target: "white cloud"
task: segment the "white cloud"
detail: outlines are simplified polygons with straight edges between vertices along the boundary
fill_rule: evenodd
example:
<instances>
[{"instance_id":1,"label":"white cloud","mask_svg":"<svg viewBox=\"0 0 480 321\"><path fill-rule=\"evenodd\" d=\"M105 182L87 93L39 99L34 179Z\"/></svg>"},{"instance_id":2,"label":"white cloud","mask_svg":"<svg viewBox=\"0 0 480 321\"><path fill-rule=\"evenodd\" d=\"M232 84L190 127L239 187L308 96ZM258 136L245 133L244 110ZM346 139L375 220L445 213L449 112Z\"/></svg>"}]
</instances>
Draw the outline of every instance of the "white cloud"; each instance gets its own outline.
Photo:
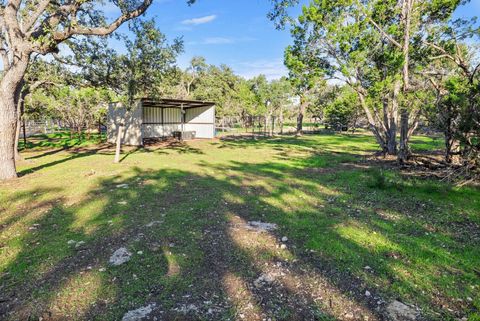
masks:
<instances>
[{"instance_id":1,"label":"white cloud","mask_svg":"<svg viewBox=\"0 0 480 321\"><path fill-rule=\"evenodd\" d=\"M217 16L215 15L208 15L210 16L198 17L200 18L195 18L184 20L181 23L185 25L196 25L205 24L211 22L217 18Z\"/></svg>"},{"instance_id":2,"label":"white cloud","mask_svg":"<svg viewBox=\"0 0 480 321\"><path fill-rule=\"evenodd\" d=\"M190 41L185 44L190 45L218 45L229 44L233 44L241 42L249 42L257 40L256 38L250 37L243 37L239 38L231 37L208 37L206 38L205 38L200 41Z\"/></svg>"},{"instance_id":3,"label":"white cloud","mask_svg":"<svg viewBox=\"0 0 480 321\"><path fill-rule=\"evenodd\" d=\"M217 37L207 37L209 38L205 38L202 42L204 44L230 44L235 42L235 40L231 38Z\"/></svg>"},{"instance_id":4,"label":"white cloud","mask_svg":"<svg viewBox=\"0 0 480 321\"><path fill-rule=\"evenodd\" d=\"M282 77L288 75L288 70L284 65L282 59L274 59L272 60L260 60L239 62L232 64L233 69L240 75L246 79L250 79L261 74L265 75L268 80L278 79Z\"/></svg>"}]
</instances>

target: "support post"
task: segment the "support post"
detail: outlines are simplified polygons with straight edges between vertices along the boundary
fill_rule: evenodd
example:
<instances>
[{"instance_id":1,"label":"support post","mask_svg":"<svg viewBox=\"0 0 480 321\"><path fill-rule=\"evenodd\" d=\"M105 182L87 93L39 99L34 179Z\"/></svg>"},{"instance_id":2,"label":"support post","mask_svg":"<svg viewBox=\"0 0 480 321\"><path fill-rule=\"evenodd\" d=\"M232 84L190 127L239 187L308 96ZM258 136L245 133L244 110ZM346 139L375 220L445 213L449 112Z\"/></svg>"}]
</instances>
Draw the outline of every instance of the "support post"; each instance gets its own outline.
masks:
<instances>
[{"instance_id":1,"label":"support post","mask_svg":"<svg viewBox=\"0 0 480 321\"><path fill-rule=\"evenodd\" d=\"M181 104L181 135L180 140L184 141L183 140L184 134L184 106L185 105Z\"/></svg>"},{"instance_id":2,"label":"support post","mask_svg":"<svg viewBox=\"0 0 480 321\"><path fill-rule=\"evenodd\" d=\"M116 149L114 163L119 163L120 161L121 142L123 133L124 125L123 123L120 123L118 129L116 145Z\"/></svg>"}]
</instances>

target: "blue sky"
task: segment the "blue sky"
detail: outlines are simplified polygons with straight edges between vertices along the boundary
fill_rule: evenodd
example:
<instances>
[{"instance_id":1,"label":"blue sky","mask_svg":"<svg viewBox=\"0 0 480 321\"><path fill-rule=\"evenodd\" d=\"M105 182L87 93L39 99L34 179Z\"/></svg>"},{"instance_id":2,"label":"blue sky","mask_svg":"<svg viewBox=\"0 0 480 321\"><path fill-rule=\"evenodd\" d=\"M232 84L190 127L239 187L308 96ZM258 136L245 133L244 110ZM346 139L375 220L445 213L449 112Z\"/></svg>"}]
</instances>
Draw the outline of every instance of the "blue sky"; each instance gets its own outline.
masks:
<instances>
[{"instance_id":1,"label":"blue sky","mask_svg":"<svg viewBox=\"0 0 480 321\"><path fill-rule=\"evenodd\" d=\"M265 17L271 8L270 0L198 0L193 6L188 6L184 0L156 0L147 12L146 17L150 18L154 17L161 31L166 34L170 40L178 36L183 36L186 52L179 57L178 64L182 67L186 67L193 56L202 56L206 58L208 63L218 65L223 63L233 68L235 72L246 78L250 78L261 73L266 75L269 79L278 78L287 73L283 63L283 52L285 48L291 41L288 30L280 31L275 29L274 24ZM126 31L126 27L122 27L121 31Z\"/></svg>"},{"instance_id":2,"label":"blue sky","mask_svg":"<svg viewBox=\"0 0 480 321\"><path fill-rule=\"evenodd\" d=\"M280 31L275 29L273 23L266 18L272 3L268 0L197 0L196 4L188 6L185 0L156 0L146 14L147 18L155 18L158 26L170 40L178 36L183 36L185 47L185 53L180 56L178 62L181 67L186 67L193 56L204 56L210 64L226 64L232 67L234 71L247 78L263 73L270 79L278 78L287 73L283 63L283 53L286 46L292 42L288 30ZM470 17L480 14L480 0L473 0L467 5L459 8L456 13L456 17ZM124 25L122 31L127 30Z\"/></svg>"}]
</instances>

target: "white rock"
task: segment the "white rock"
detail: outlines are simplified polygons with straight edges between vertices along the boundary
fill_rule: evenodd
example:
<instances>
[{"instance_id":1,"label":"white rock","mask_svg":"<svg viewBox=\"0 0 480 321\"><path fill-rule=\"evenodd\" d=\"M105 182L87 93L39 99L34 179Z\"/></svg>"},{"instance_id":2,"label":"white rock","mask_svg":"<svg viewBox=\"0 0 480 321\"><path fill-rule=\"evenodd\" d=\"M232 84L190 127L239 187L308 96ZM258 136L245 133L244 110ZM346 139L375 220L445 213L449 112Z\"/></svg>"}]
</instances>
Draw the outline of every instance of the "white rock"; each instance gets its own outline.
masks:
<instances>
[{"instance_id":1,"label":"white rock","mask_svg":"<svg viewBox=\"0 0 480 321\"><path fill-rule=\"evenodd\" d=\"M281 244L280 249L285 249L288 247L284 244Z\"/></svg>"},{"instance_id":2,"label":"white rock","mask_svg":"<svg viewBox=\"0 0 480 321\"><path fill-rule=\"evenodd\" d=\"M256 221L249 221L247 225L247 228L260 231L271 231L276 229L277 227L277 225L273 223L268 223Z\"/></svg>"},{"instance_id":3,"label":"white rock","mask_svg":"<svg viewBox=\"0 0 480 321\"><path fill-rule=\"evenodd\" d=\"M263 285L265 283L272 283L274 280L273 276L272 276L268 274L262 274L253 282L255 286L255 287L259 287Z\"/></svg>"},{"instance_id":4,"label":"white rock","mask_svg":"<svg viewBox=\"0 0 480 321\"><path fill-rule=\"evenodd\" d=\"M143 251L138 251L137 254L139 255L143 255Z\"/></svg>"},{"instance_id":5,"label":"white rock","mask_svg":"<svg viewBox=\"0 0 480 321\"><path fill-rule=\"evenodd\" d=\"M154 304L150 304L150 305L134 310L128 312L123 316L122 321L139 321L146 317L147 316L152 312L156 305Z\"/></svg>"},{"instance_id":6,"label":"white rock","mask_svg":"<svg viewBox=\"0 0 480 321\"><path fill-rule=\"evenodd\" d=\"M174 309L184 314L188 314L192 312L196 312L198 311L198 307L193 304L188 304L190 305L183 305L179 308Z\"/></svg>"},{"instance_id":7,"label":"white rock","mask_svg":"<svg viewBox=\"0 0 480 321\"><path fill-rule=\"evenodd\" d=\"M163 223L160 221L153 221L145 225L147 227L151 227L155 225Z\"/></svg>"},{"instance_id":8,"label":"white rock","mask_svg":"<svg viewBox=\"0 0 480 321\"><path fill-rule=\"evenodd\" d=\"M120 184L115 187L117 188L128 188L128 184Z\"/></svg>"},{"instance_id":9,"label":"white rock","mask_svg":"<svg viewBox=\"0 0 480 321\"><path fill-rule=\"evenodd\" d=\"M109 260L109 263L115 266L117 266L127 262L130 260L132 254L125 248L123 247L115 251Z\"/></svg>"},{"instance_id":10,"label":"white rock","mask_svg":"<svg viewBox=\"0 0 480 321\"><path fill-rule=\"evenodd\" d=\"M84 244L85 246L85 242L84 241L80 241L76 243L75 248L77 249L83 246Z\"/></svg>"},{"instance_id":11,"label":"white rock","mask_svg":"<svg viewBox=\"0 0 480 321\"><path fill-rule=\"evenodd\" d=\"M74 240L70 240L66 243L69 245L77 244L76 243L76 241Z\"/></svg>"},{"instance_id":12,"label":"white rock","mask_svg":"<svg viewBox=\"0 0 480 321\"><path fill-rule=\"evenodd\" d=\"M365 292L365 296L370 297L371 295L371 294L368 290L366 291Z\"/></svg>"},{"instance_id":13,"label":"white rock","mask_svg":"<svg viewBox=\"0 0 480 321\"><path fill-rule=\"evenodd\" d=\"M289 239L285 236L284 237L283 236L281 240L283 241L281 242L287 242L288 240Z\"/></svg>"},{"instance_id":14,"label":"white rock","mask_svg":"<svg viewBox=\"0 0 480 321\"><path fill-rule=\"evenodd\" d=\"M416 321L418 313L415 309L399 301L395 300L388 305L386 309L387 313L392 321Z\"/></svg>"}]
</instances>

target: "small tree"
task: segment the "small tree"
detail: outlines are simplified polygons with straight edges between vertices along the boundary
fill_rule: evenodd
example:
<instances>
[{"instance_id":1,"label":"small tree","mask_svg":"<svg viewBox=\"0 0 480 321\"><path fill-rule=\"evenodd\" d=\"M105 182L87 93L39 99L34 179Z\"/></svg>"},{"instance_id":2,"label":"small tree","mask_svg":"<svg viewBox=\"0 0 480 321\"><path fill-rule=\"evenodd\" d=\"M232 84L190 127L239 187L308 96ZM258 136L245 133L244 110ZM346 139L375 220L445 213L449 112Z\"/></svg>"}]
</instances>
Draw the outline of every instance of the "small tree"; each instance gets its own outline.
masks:
<instances>
[{"instance_id":1,"label":"small tree","mask_svg":"<svg viewBox=\"0 0 480 321\"><path fill-rule=\"evenodd\" d=\"M318 66L313 67L312 64L311 57L301 44L300 45L301 40L297 39L295 46L289 46L285 51L285 56L284 60L285 64L289 70L289 79L296 94L299 98L299 104L296 129L297 135L302 135L303 129L303 120L310 101L310 97L317 85L319 85L321 78L321 72Z\"/></svg>"},{"instance_id":2,"label":"small tree","mask_svg":"<svg viewBox=\"0 0 480 321\"><path fill-rule=\"evenodd\" d=\"M327 104L323 111L324 113L324 122L330 126L335 130L341 131L347 128L355 126L356 117L358 112L358 101L355 93L351 89L347 87L343 87L340 92L337 96L331 103Z\"/></svg>"}]
</instances>

